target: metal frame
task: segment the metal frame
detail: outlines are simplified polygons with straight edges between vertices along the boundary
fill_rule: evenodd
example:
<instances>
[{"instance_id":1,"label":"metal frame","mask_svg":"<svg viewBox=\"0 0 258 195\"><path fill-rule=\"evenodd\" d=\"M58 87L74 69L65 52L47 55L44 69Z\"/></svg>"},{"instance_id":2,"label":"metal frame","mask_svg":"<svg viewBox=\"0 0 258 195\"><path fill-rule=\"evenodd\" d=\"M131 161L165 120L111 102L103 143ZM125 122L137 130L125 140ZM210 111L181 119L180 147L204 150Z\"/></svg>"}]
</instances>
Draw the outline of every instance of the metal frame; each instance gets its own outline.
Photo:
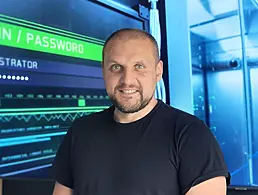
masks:
<instances>
[{"instance_id":1,"label":"metal frame","mask_svg":"<svg viewBox=\"0 0 258 195\"><path fill-rule=\"evenodd\" d=\"M146 19L145 15L141 14L141 8L143 7L142 5L138 5L139 12L135 10L132 8L126 6L114 1L110 0L88 0L90 1L108 8L128 16L140 21L141 22L143 23L143 30L149 32L149 21L150 20Z\"/></svg>"},{"instance_id":2,"label":"metal frame","mask_svg":"<svg viewBox=\"0 0 258 195\"><path fill-rule=\"evenodd\" d=\"M180 1L174 0L164 0L164 9L160 10L165 14L164 20L166 25L165 29L166 41L166 46L168 70L168 76L169 98L169 104L174 107L189 113L192 114L194 113L193 108L193 102L192 75L192 66L190 40L190 35L188 23L187 18L187 0Z\"/></svg>"},{"instance_id":3,"label":"metal frame","mask_svg":"<svg viewBox=\"0 0 258 195\"><path fill-rule=\"evenodd\" d=\"M221 14L216 16L214 19L202 22L198 24L192 25L189 27L192 28L197 27L211 23L212 23L216 21L228 18L234 16L238 15L238 11L232 11L230 12Z\"/></svg>"},{"instance_id":4,"label":"metal frame","mask_svg":"<svg viewBox=\"0 0 258 195\"><path fill-rule=\"evenodd\" d=\"M256 195L258 191L258 188L256 187L246 186L242 186L236 185L238 186L234 186L230 185L232 186L228 186L228 189L229 191L242 192L243 195L245 191L249 191L247 192L253 191Z\"/></svg>"},{"instance_id":5,"label":"metal frame","mask_svg":"<svg viewBox=\"0 0 258 195\"><path fill-rule=\"evenodd\" d=\"M242 52L242 56L243 66L242 64L243 76L244 91L245 97L245 113L247 128L247 132L248 152L248 161L249 169L250 181L250 185L253 185L253 170L252 153L253 155L252 146L252 128L253 130L252 123L252 112L251 107L252 107L250 98L251 96L251 84L249 79L250 77L250 73L248 69L247 61L246 57L245 38L245 30L246 32L245 25L245 20L243 0L238 0L239 11L240 27L241 36Z\"/></svg>"}]
</instances>

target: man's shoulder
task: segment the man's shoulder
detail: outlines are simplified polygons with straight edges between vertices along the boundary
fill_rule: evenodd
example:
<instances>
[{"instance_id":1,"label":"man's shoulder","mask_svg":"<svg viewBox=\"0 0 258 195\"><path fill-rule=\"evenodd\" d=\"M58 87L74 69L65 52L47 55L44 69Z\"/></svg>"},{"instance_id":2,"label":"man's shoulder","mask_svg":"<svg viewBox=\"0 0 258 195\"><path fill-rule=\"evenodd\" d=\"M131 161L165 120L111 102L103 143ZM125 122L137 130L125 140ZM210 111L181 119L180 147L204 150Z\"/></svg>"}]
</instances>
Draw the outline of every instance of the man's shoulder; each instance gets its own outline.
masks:
<instances>
[{"instance_id":1,"label":"man's shoulder","mask_svg":"<svg viewBox=\"0 0 258 195\"><path fill-rule=\"evenodd\" d=\"M169 130L173 132L173 134L179 138L182 134L188 134L192 132L193 131L197 133L197 134L201 134L205 133L210 130L206 123L200 119L196 116L192 114L164 103L163 102L158 116L159 124L162 124L162 127Z\"/></svg>"},{"instance_id":2,"label":"man's shoulder","mask_svg":"<svg viewBox=\"0 0 258 195\"><path fill-rule=\"evenodd\" d=\"M199 121L200 121L200 119L196 117L196 116L192 114L175 107L172 106L162 102L161 108L161 112L160 112L162 117L166 120L172 123L179 123L188 124L193 123Z\"/></svg>"}]
</instances>

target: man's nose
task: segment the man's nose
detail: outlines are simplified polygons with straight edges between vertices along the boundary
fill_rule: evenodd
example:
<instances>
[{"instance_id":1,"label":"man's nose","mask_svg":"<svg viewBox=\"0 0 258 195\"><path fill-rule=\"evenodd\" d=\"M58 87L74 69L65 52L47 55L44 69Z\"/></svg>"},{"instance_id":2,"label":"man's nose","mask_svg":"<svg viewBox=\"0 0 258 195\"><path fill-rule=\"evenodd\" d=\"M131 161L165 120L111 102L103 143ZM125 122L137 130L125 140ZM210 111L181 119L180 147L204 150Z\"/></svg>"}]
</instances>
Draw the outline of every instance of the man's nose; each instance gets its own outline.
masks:
<instances>
[{"instance_id":1,"label":"man's nose","mask_svg":"<svg viewBox=\"0 0 258 195\"><path fill-rule=\"evenodd\" d=\"M124 69L124 70L121 76L121 83L129 85L133 83L134 78L134 74L132 70Z\"/></svg>"}]
</instances>

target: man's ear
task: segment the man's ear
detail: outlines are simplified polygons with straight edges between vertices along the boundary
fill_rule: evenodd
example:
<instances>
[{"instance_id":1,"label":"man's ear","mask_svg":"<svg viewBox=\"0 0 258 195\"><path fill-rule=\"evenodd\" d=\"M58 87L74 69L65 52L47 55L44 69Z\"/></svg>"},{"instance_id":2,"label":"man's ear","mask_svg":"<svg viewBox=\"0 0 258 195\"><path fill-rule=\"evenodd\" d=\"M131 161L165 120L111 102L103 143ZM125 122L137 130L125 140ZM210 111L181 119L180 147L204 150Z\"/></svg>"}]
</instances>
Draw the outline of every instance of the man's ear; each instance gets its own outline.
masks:
<instances>
[{"instance_id":1,"label":"man's ear","mask_svg":"<svg viewBox=\"0 0 258 195\"><path fill-rule=\"evenodd\" d=\"M159 60L158 65L157 63L156 70L157 82L158 82L162 79L163 73L163 61Z\"/></svg>"}]
</instances>

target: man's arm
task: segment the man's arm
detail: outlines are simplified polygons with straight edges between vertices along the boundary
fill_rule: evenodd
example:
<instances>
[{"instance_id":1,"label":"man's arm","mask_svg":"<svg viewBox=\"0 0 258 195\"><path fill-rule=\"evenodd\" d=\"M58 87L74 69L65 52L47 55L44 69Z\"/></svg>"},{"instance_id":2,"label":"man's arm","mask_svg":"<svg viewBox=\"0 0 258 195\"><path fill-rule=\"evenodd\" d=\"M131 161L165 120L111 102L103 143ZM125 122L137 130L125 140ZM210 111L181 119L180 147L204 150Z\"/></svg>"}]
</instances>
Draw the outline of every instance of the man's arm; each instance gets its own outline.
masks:
<instances>
[{"instance_id":1,"label":"man's arm","mask_svg":"<svg viewBox=\"0 0 258 195\"><path fill-rule=\"evenodd\" d=\"M59 148L56 154L56 156L53 163L53 179L55 182L55 184L52 195L72 195L73 191L73 179L72 172L71 157L72 137L72 129L70 128L64 138L62 143L61 143Z\"/></svg>"},{"instance_id":2,"label":"man's arm","mask_svg":"<svg viewBox=\"0 0 258 195\"><path fill-rule=\"evenodd\" d=\"M73 191L73 190L57 182L56 182L54 187L53 194L54 195L72 195Z\"/></svg>"},{"instance_id":3,"label":"man's arm","mask_svg":"<svg viewBox=\"0 0 258 195\"><path fill-rule=\"evenodd\" d=\"M199 184L191 188L186 194L187 195L205 195L209 194L210 195L226 195L227 190L227 186L225 177L215 177L217 178L210 179Z\"/></svg>"},{"instance_id":4,"label":"man's arm","mask_svg":"<svg viewBox=\"0 0 258 195\"><path fill-rule=\"evenodd\" d=\"M185 129L181 130L181 135L179 136L178 149L178 168L179 166L178 174L179 182L181 189L182 194L191 195L225 195L226 186L230 184L230 174L227 167L222 151L215 137L211 131L206 124L199 120L188 126Z\"/></svg>"}]
</instances>

